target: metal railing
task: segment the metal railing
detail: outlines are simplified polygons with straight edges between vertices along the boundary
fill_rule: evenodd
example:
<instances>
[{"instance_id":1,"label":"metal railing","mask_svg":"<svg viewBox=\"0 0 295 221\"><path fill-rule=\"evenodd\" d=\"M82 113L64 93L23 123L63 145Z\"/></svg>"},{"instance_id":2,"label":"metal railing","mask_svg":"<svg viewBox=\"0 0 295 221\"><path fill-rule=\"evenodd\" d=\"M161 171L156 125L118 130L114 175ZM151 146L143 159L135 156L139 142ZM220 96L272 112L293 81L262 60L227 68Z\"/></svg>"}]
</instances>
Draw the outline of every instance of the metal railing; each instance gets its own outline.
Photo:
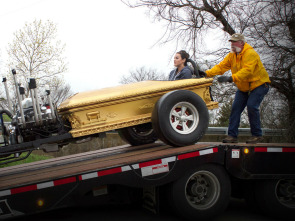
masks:
<instances>
[{"instance_id":1,"label":"metal railing","mask_svg":"<svg viewBox=\"0 0 295 221\"><path fill-rule=\"evenodd\" d=\"M228 133L228 128L226 127L208 127L207 131L206 131L205 135L227 135ZM286 129L274 129L262 128L262 135L265 136L282 136L285 130ZM250 128L239 128L239 136L251 136Z\"/></svg>"}]
</instances>

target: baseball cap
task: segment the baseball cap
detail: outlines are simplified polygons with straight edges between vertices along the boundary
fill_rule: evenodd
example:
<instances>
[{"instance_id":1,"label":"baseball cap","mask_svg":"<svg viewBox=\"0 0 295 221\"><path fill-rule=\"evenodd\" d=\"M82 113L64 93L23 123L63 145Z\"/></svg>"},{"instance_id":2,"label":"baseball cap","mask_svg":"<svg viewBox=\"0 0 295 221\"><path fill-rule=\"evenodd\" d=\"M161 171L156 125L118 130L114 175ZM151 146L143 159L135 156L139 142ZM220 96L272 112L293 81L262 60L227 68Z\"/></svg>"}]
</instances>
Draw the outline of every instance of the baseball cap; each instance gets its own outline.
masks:
<instances>
[{"instance_id":1,"label":"baseball cap","mask_svg":"<svg viewBox=\"0 0 295 221\"><path fill-rule=\"evenodd\" d=\"M245 42L245 38L243 34L238 33L234 33L236 34L233 34L229 40L230 41L241 41Z\"/></svg>"}]
</instances>

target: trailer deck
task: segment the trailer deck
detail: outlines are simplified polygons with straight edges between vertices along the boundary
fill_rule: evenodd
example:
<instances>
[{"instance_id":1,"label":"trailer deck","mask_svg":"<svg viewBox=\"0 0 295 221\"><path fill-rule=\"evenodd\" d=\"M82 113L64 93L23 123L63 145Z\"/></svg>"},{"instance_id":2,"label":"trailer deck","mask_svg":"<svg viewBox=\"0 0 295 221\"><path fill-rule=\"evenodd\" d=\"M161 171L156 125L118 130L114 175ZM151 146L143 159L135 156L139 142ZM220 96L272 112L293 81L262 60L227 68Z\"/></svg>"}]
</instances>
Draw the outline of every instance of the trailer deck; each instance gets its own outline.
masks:
<instances>
[{"instance_id":1,"label":"trailer deck","mask_svg":"<svg viewBox=\"0 0 295 221\"><path fill-rule=\"evenodd\" d=\"M171 148L170 146L160 143L148 144L150 145L134 146L126 145L77 154L31 163L4 168L0 169L0 190L4 188L8 188L31 184L46 181L49 179L57 179L65 177L79 175L88 172L101 170L102 169L111 168L133 164L150 160L150 159L163 158L173 155L198 150L212 146L212 144L201 144L179 148Z\"/></svg>"},{"instance_id":2,"label":"trailer deck","mask_svg":"<svg viewBox=\"0 0 295 221\"><path fill-rule=\"evenodd\" d=\"M93 151L45 160L36 162L3 168L0 169L0 191L3 189L10 188L37 183L40 182L79 175L93 171L98 171L103 169L121 167L135 164L141 162L169 157L210 148L215 148L221 146L227 146L254 147L261 148L265 147L269 148L276 147L294 147L295 145L290 144L276 143L268 144L264 143L258 144L247 144L243 143L235 144L225 144L217 142L204 143L178 148L172 148L169 146L162 143L157 143L138 146L134 146L126 145Z\"/></svg>"},{"instance_id":3,"label":"trailer deck","mask_svg":"<svg viewBox=\"0 0 295 221\"><path fill-rule=\"evenodd\" d=\"M45 160L31 163L8 167L0 169L0 212L0 218L6 218L55 209L66 206L70 206L80 202L82 198L86 201L91 201L94 197L109 194L109 186L117 185L140 188L161 186L176 181L192 169L205 165L219 165L227 170L229 174L242 179L262 178L269 179L294 179L294 168L289 166L294 162L295 144L273 143L249 144L244 143L232 144L225 144L217 142L204 142L189 146L174 148L163 143L156 143L138 146L125 145ZM250 154L245 156L244 149L249 148ZM263 166L267 162L268 167ZM223 184L225 189L228 185ZM216 169L219 166L212 166Z\"/></svg>"}]
</instances>

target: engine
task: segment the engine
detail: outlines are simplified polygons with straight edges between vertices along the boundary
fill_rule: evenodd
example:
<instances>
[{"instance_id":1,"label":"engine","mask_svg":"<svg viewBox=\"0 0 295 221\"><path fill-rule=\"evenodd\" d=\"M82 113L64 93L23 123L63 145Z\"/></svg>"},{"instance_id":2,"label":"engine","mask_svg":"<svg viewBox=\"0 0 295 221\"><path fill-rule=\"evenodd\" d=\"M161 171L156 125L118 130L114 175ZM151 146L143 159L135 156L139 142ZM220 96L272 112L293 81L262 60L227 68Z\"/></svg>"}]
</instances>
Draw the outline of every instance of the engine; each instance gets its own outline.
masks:
<instances>
[{"instance_id":1,"label":"engine","mask_svg":"<svg viewBox=\"0 0 295 221\"><path fill-rule=\"evenodd\" d=\"M17 83L16 71L12 70L17 98L17 103L13 110L11 103L8 88L7 90L6 78L3 78L3 82L5 87L9 109L10 110L2 110L0 114L1 118L2 134L4 138L3 140L5 145L12 145L35 140L39 139L48 138L65 132L64 125L57 115L56 110L51 100L49 87L45 87L46 98L41 104L37 90L36 80L32 78L28 81L28 86L30 97L26 98L24 97L25 93L25 89ZM11 122L4 122L3 117L4 112L7 116L11 118Z\"/></svg>"}]
</instances>

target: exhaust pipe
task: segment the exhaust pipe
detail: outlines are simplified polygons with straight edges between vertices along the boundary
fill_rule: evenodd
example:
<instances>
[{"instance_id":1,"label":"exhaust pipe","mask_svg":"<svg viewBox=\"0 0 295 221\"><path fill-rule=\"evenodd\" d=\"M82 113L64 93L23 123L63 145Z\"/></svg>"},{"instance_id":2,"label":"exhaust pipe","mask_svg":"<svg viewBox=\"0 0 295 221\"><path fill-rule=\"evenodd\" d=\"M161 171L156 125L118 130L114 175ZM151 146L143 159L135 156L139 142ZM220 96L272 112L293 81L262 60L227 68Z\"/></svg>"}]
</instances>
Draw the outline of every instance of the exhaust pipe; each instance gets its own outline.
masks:
<instances>
[{"instance_id":1,"label":"exhaust pipe","mask_svg":"<svg viewBox=\"0 0 295 221\"><path fill-rule=\"evenodd\" d=\"M12 72L14 80L16 92L19 106L21 118L21 122L23 125L23 127L26 127L26 123L25 121L24 114L22 106L19 92L18 87L16 76L16 72L15 69L12 69Z\"/></svg>"},{"instance_id":2,"label":"exhaust pipe","mask_svg":"<svg viewBox=\"0 0 295 221\"><path fill-rule=\"evenodd\" d=\"M8 108L10 112L10 113L14 113L11 102L9 93L7 85L7 81L6 77L3 77L2 83L3 81L5 89L8 105Z\"/></svg>"},{"instance_id":3,"label":"exhaust pipe","mask_svg":"<svg viewBox=\"0 0 295 221\"><path fill-rule=\"evenodd\" d=\"M47 95L48 101L50 106L52 121L55 122L56 120L55 112L52 102L50 94L50 90L48 85L45 86L45 91Z\"/></svg>"},{"instance_id":4,"label":"exhaust pipe","mask_svg":"<svg viewBox=\"0 0 295 221\"><path fill-rule=\"evenodd\" d=\"M38 97L39 97L38 94L36 83L36 81L37 80L33 79L34 83L33 84L35 85L34 92L36 103L37 111L39 116L40 124L42 125L43 123L41 109Z\"/></svg>"},{"instance_id":5,"label":"exhaust pipe","mask_svg":"<svg viewBox=\"0 0 295 221\"><path fill-rule=\"evenodd\" d=\"M33 105L33 109L34 113L35 121L37 125L41 125L42 124L41 113L40 107L38 101L36 93L35 95L35 90L33 89L36 89L36 82L34 78L30 78L30 80L28 84L31 97ZM39 112L38 109L38 105L39 107Z\"/></svg>"}]
</instances>

